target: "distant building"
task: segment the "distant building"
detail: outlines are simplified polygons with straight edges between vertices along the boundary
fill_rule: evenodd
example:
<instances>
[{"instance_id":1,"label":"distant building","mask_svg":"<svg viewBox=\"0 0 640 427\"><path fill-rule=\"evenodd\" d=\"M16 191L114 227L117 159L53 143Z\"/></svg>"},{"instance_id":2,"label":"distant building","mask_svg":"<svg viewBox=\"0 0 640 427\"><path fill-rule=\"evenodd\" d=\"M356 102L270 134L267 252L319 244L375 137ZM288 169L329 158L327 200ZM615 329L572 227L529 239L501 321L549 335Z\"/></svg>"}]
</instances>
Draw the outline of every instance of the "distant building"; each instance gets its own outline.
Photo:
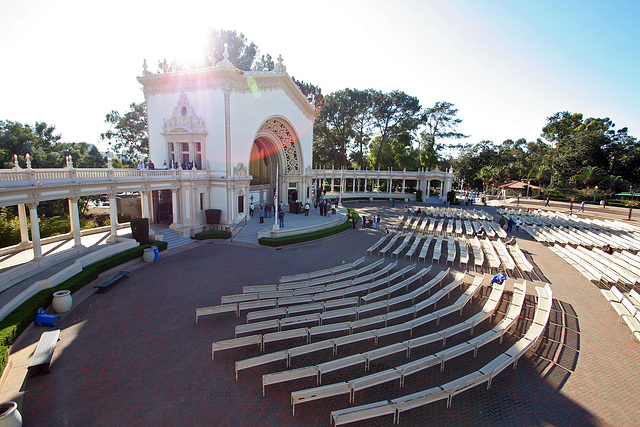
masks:
<instances>
[{"instance_id":1,"label":"distant building","mask_svg":"<svg viewBox=\"0 0 640 427\"><path fill-rule=\"evenodd\" d=\"M526 182L514 180L500 185L501 193L501 197L505 198L512 197L518 197L516 196L524 197L528 195L531 196L535 196L540 194L540 187ZM529 189L527 193L527 185Z\"/></svg>"}]
</instances>

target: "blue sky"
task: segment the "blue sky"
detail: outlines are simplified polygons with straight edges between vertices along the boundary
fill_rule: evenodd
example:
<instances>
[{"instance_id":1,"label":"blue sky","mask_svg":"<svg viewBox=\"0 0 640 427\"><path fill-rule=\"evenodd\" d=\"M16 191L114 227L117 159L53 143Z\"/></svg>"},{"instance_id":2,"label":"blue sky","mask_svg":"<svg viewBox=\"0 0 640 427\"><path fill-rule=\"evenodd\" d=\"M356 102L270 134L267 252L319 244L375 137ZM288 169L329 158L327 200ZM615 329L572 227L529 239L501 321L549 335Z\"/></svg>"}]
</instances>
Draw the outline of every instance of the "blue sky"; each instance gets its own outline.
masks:
<instances>
[{"instance_id":1,"label":"blue sky","mask_svg":"<svg viewBox=\"0 0 640 427\"><path fill-rule=\"evenodd\" d=\"M430 0L294 2L290 1L127 2L120 0L104 3L46 0L0 0L0 44L2 95L0 102L0 119L31 123L42 121L55 125L65 140L99 143L99 134L105 131L104 116L113 109L124 112L130 103L144 100L136 76L140 75L144 58L155 72L158 60L178 58L188 63L201 55L208 28L236 29L259 46L261 53L282 54L289 74L320 86L325 94L348 87L389 91L398 89L416 97L427 107L440 100L454 103L463 121L459 130L469 136L468 143L489 140L499 143L508 138L536 140L548 117L559 111L581 112L587 117L610 117L619 127L628 126L630 134L640 138L640 37L637 23L640 16L640 1L566 1Z\"/></svg>"}]
</instances>

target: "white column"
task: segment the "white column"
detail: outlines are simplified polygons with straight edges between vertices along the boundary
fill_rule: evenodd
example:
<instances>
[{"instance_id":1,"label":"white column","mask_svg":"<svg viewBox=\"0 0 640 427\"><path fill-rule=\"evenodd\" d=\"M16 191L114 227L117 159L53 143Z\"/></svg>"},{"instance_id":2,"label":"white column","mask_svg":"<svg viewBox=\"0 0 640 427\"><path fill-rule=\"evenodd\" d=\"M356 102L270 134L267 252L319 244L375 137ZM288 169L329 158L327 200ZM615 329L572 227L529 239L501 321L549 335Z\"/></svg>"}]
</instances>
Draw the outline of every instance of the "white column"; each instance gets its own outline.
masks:
<instances>
[{"instance_id":1,"label":"white column","mask_svg":"<svg viewBox=\"0 0 640 427\"><path fill-rule=\"evenodd\" d=\"M82 246L81 243L81 230L80 226L79 217L78 200L74 198L68 198L69 210L69 216L71 228L71 232L73 236L74 240L74 248L78 248Z\"/></svg>"},{"instance_id":2,"label":"white column","mask_svg":"<svg viewBox=\"0 0 640 427\"><path fill-rule=\"evenodd\" d=\"M331 182L330 191L333 192L334 192L334 178L331 178Z\"/></svg>"},{"instance_id":3,"label":"white column","mask_svg":"<svg viewBox=\"0 0 640 427\"><path fill-rule=\"evenodd\" d=\"M444 189L444 181L442 180L440 180L441 184L440 189L440 200L445 200Z\"/></svg>"},{"instance_id":4,"label":"white column","mask_svg":"<svg viewBox=\"0 0 640 427\"><path fill-rule=\"evenodd\" d=\"M405 192L405 183L406 181L403 177L402 186L402 194L406 193Z\"/></svg>"},{"instance_id":5,"label":"white column","mask_svg":"<svg viewBox=\"0 0 640 427\"><path fill-rule=\"evenodd\" d=\"M376 182L376 187L378 188L378 192L380 192L380 179L378 178Z\"/></svg>"},{"instance_id":6,"label":"white column","mask_svg":"<svg viewBox=\"0 0 640 427\"><path fill-rule=\"evenodd\" d=\"M391 191L392 179L389 179L387 183L387 192L390 193Z\"/></svg>"},{"instance_id":7,"label":"white column","mask_svg":"<svg viewBox=\"0 0 640 427\"><path fill-rule=\"evenodd\" d=\"M42 258L42 253L41 246L39 225L37 211L37 203L29 204L28 205L30 213L31 229L32 242L33 246L34 260L38 260Z\"/></svg>"},{"instance_id":8,"label":"white column","mask_svg":"<svg viewBox=\"0 0 640 427\"><path fill-rule=\"evenodd\" d=\"M357 191L360 192L360 180L358 177L357 179L353 179L357 182Z\"/></svg>"},{"instance_id":9,"label":"white column","mask_svg":"<svg viewBox=\"0 0 640 427\"><path fill-rule=\"evenodd\" d=\"M141 213L143 218L150 218L149 213L149 192L140 191L141 199Z\"/></svg>"},{"instance_id":10,"label":"white column","mask_svg":"<svg viewBox=\"0 0 640 427\"><path fill-rule=\"evenodd\" d=\"M24 245L28 244L29 240L28 231L28 227L26 213L24 204L18 204L18 212L20 228L21 240L20 245Z\"/></svg>"},{"instance_id":11,"label":"white column","mask_svg":"<svg viewBox=\"0 0 640 427\"><path fill-rule=\"evenodd\" d=\"M110 213L111 235L108 239L109 242L114 243L118 243L117 230L117 226L118 222L117 215L117 203L116 199L115 194L109 195Z\"/></svg>"},{"instance_id":12,"label":"white column","mask_svg":"<svg viewBox=\"0 0 640 427\"><path fill-rule=\"evenodd\" d=\"M177 194L177 190L175 189L171 189L172 195L172 215L173 219L172 223L177 225L178 221L178 207Z\"/></svg>"},{"instance_id":13,"label":"white column","mask_svg":"<svg viewBox=\"0 0 640 427\"><path fill-rule=\"evenodd\" d=\"M431 197L430 196L430 191L431 183L430 185L431 180L427 180L427 198Z\"/></svg>"}]
</instances>

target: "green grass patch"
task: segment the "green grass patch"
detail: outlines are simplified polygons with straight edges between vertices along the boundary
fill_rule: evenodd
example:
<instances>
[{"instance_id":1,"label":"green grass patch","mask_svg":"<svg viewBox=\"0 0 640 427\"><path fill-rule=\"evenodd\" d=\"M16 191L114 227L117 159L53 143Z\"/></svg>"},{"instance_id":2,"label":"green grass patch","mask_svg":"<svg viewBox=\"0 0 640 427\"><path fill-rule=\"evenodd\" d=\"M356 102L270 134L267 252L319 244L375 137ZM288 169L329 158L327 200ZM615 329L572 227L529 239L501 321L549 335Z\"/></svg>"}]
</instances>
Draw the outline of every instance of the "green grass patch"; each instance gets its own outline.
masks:
<instances>
[{"instance_id":1,"label":"green grass patch","mask_svg":"<svg viewBox=\"0 0 640 427\"><path fill-rule=\"evenodd\" d=\"M0 375L8 362L8 348L15 340L34 320L39 308L44 308L50 306L55 292L61 290L70 290L72 294L97 279L98 275L122 264L142 256L144 249L156 246L162 251L167 249L168 243L160 241L154 241L149 244L127 250L95 263L86 267L79 273L53 288L43 290L26 301L9 314L6 318L0 321Z\"/></svg>"}]
</instances>

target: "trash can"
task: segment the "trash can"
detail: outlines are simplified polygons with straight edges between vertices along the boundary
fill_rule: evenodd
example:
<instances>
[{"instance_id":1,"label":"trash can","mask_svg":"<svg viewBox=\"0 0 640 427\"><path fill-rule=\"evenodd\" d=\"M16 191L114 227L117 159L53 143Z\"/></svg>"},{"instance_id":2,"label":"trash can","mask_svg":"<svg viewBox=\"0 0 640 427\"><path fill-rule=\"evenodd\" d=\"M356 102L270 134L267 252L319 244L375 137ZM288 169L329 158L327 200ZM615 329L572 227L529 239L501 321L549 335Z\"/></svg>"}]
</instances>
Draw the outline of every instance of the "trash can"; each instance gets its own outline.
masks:
<instances>
[{"instance_id":1,"label":"trash can","mask_svg":"<svg viewBox=\"0 0 640 427\"><path fill-rule=\"evenodd\" d=\"M52 327L58 326L61 320L60 316L56 315L45 314L43 308L40 308L35 318L35 324L39 326L54 326Z\"/></svg>"},{"instance_id":2,"label":"trash can","mask_svg":"<svg viewBox=\"0 0 640 427\"><path fill-rule=\"evenodd\" d=\"M159 248L156 246L151 246L152 251L153 249L154 255L154 260L158 260L159 258Z\"/></svg>"}]
</instances>

